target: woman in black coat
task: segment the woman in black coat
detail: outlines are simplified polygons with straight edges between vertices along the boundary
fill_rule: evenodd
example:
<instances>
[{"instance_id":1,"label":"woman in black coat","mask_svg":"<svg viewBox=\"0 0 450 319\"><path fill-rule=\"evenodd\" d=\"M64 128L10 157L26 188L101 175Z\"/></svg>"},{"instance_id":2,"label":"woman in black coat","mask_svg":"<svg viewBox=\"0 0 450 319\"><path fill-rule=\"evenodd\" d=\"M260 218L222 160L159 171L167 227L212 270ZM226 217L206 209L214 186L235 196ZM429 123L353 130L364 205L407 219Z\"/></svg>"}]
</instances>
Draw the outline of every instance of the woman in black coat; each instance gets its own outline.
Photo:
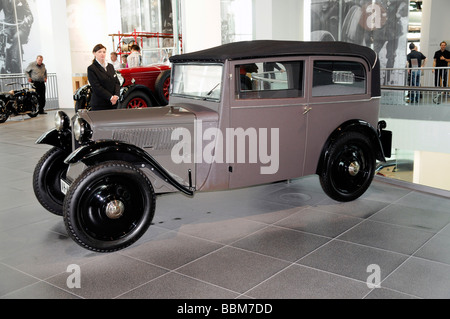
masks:
<instances>
[{"instance_id":1,"label":"woman in black coat","mask_svg":"<svg viewBox=\"0 0 450 319\"><path fill-rule=\"evenodd\" d=\"M115 72L114 66L106 61L106 48L101 44L94 46L93 53L95 57L92 63L87 70L88 76L88 80L91 86L91 98L90 102L91 110L104 110L117 108L120 91L120 83Z\"/></svg>"}]
</instances>

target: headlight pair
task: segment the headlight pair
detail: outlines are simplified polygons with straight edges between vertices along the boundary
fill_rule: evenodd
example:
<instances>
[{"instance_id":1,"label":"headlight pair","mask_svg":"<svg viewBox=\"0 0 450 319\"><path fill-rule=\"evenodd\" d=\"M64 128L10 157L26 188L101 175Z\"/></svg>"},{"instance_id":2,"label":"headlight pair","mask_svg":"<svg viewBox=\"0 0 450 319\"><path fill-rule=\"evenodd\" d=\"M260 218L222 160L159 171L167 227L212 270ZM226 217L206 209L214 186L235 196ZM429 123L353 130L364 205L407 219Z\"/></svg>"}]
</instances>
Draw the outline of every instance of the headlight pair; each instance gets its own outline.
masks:
<instances>
[{"instance_id":1,"label":"headlight pair","mask_svg":"<svg viewBox=\"0 0 450 319\"><path fill-rule=\"evenodd\" d=\"M74 137L77 141L81 143L86 142L92 137L92 131L89 124L83 119L76 115L73 120L73 131ZM70 132L70 119L67 114L62 111L58 111L55 115L54 122L55 120L55 127L57 131L62 132Z\"/></svg>"}]
</instances>

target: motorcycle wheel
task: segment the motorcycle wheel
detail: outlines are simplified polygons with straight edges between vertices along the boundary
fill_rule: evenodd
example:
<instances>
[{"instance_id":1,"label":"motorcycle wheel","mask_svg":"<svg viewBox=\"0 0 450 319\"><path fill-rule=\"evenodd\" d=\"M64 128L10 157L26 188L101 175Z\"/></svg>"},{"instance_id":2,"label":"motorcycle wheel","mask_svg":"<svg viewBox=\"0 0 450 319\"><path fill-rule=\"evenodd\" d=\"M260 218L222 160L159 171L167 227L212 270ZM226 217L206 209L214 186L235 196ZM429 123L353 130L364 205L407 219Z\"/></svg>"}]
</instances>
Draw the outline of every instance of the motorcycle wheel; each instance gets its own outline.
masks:
<instances>
[{"instance_id":1,"label":"motorcycle wheel","mask_svg":"<svg viewBox=\"0 0 450 319\"><path fill-rule=\"evenodd\" d=\"M32 118L36 117L38 115L39 109L39 105L37 96L33 95L31 98L31 113L27 113L28 116Z\"/></svg>"},{"instance_id":2,"label":"motorcycle wheel","mask_svg":"<svg viewBox=\"0 0 450 319\"><path fill-rule=\"evenodd\" d=\"M0 101L0 123L4 123L9 117L5 103L1 100Z\"/></svg>"}]
</instances>

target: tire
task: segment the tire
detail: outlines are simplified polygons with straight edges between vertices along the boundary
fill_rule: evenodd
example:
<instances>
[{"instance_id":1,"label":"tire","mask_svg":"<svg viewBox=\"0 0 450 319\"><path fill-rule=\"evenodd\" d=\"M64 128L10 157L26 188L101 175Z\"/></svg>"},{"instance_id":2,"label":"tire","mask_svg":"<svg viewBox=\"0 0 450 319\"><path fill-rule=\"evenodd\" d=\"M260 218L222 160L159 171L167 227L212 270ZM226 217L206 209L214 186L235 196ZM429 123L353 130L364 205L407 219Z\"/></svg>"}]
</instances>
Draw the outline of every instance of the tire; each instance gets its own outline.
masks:
<instances>
[{"instance_id":1,"label":"tire","mask_svg":"<svg viewBox=\"0 0 450 319\"><path fill-rule=\"evenodd\" d=\"M342 202L352 201L360 197L369 187L373 179L376 161L376 157L369 138L358 132L348 132L343 134L332 144L328 150L328 156L323 168L319 175L320 182L323 189L326 194L333 199Z\"/></svg>"},{"instance_id":2,"label":"tire","mask_svg":"<svg viewBox=\"0 0 450 319\"><path fill-rule=\"evenodd\" d=\"M38 99L36 95L32 95L31 100L30 98L32 104L32 108L31 113L27 113L28 116L32 118L36 117L38 115L39 109L39 104Z\"/></svg>"},{"instance_id":3,"label":"tire","mask_svg":"<svg viewBox=\"0 0 450 319\"><path fill-rule=\"evenodd\" d=\"M161 106L167 105L169 102L170 77L171 72L170 70L166 70L159 75L155 83L155 89L158 101L159 101Z\"/></svg>"},{"instance_id":4,"label":"tire","mask_svg":"<svg viewBox=\"0 0 450 319\"><path fill-rule=\"evenodd\" d=\"M9 115L7 111L6 106L4 102L5 101L0 100L0 123L4 123L9 117Z\"/></svg>"},{"instance_id":5,"label":"tire","mask_svg":"<svg viewBox=\"0 0 450 319\"><path fill-rule=\"evenodd\" d=\"M120 108L128 108L126 109L135 108L143 108L152 107L152 104L150 98L144 92L140 91L134 91L129 94L129 96L121 103Z\"/></svg>"},{"instance_id":6,"label":"tire","mask_svg":"<svg viewBox=\"0 0 450 319\"><path fill-rule=\"evenodd\" d=\"M119 161L110 161L90 167L79 176L70 187L64 202L64 220L67 231L72 239L81 246L87 249L98 252L113 252L124 248L136 242L146 231L150 225L154 215L155 207L155 194L150 181L140 170L128 163Z\"/></svg>"},{"instance_id":7,"label":"tire","mask_svg":"<svg viewBox=\"0 0 450 319\"><path fill-rule=\"evenodd\" d=\"M53 148L46 152L42 157L36 166L33 175L33 188L36 198L42 206L50 212L61 217L63 214L63 203L65 195L61 192L60 183L60 178L65 178L69 165L64 163L64 160L69 154L54 146Z\"/></svg>"}]
</instances>

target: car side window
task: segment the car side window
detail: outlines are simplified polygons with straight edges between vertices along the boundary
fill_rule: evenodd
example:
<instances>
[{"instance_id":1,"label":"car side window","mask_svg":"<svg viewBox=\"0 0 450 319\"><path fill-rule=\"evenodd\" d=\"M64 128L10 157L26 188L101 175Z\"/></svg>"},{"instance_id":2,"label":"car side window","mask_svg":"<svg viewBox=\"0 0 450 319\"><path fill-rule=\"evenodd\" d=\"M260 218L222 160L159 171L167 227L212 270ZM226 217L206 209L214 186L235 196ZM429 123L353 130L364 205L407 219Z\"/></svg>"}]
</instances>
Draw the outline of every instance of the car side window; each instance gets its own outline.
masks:
<instances>
[{"instance_id":1,"label":"car side window","mask_svg":"<svg viewBox=\"0 0 450 319\"><path fill-rule=\"evenodd\" d=\"M238 99L264 99L287 98L303 97L304 61L285 61L283 62L263 62L237 65L235 70L236 78L236 95Z\"/></svg>"},{"instance_id":2,"label":"car side window","mask_svg":"<svg viewBox=\"0 0 450 319\"><path fill-rule=\"evenodd\" d=\"M312 96L315 97L334 96L345 95L366 94L366 73L363 65L359 62L345 61L315 61L314 64L313 79Z\"/></svg>"}]
</instances>

